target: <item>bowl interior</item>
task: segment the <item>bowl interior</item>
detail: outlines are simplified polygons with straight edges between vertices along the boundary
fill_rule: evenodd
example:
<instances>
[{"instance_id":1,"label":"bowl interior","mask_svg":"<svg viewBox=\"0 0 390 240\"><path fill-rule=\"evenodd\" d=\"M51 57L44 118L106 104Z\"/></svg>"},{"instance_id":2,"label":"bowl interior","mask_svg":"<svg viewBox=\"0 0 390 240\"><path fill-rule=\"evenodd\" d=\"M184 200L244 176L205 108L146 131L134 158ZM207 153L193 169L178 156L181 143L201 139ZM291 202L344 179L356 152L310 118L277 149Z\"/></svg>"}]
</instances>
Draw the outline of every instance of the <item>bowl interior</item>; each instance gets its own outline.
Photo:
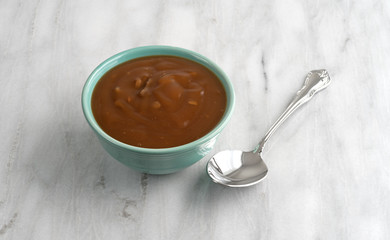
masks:
<instances>
[{"instance_id":1,"label":"bowl interior","mask_svg":"<svg viewBox=\"0 0 390 240\"><path fill-rule=\"evenodd\" d=\"M208 59L201 55L192 51L180 48L168 46L146 46L132 49L121 52L109 58L99 65L91 74L88 78L82 92L82 105L84 114L89 124L95 132L106 140L120 147L139 152L154 154L152 153L160 154L165 152L169 153L175 151L189 149L199 145L209 140L220 132L224 128L231 116L234 106L235 96L232 84L224 72L218 66ZM189 143L177 147L153 149L151 148L143 148L130 145L121 142L113 138L107 134L100 128L93 115L91 107L91 99L94 88L97 83L104 74L115 66L132 59L156 55L166 55L182 57L196 62L206 67L216 75L224 86L227 97L227 103L225 112L219 123L207 134L201 138Z\"/></svg>"}]
</instances>

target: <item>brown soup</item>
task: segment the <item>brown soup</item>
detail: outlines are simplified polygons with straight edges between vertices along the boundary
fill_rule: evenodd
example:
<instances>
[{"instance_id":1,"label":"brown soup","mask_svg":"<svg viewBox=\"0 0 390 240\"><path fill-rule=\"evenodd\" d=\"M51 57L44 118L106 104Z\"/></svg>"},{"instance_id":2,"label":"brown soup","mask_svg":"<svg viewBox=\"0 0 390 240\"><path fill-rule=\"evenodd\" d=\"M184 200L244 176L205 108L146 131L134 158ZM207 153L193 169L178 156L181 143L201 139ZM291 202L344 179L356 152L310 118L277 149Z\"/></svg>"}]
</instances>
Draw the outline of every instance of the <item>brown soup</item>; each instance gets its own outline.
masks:
<instances>
[{"instance_id":1,"label":"brown soup","mask_svg":"<svg viewBox=\"0 0 390 240\"><path fill-rule=\"evenodd\" d=\"M136 59L120 64L109 71L99 80L93 92L91 102L93 114L100 127L110 136L124 143L135 146L149 148L164 148L182 145L200 138L212 130L222 118L226 107L226 94L223 86L217 77L207 68L195 62L183 58L171 56L151 56Z\"/></svg>"}]
</instances>

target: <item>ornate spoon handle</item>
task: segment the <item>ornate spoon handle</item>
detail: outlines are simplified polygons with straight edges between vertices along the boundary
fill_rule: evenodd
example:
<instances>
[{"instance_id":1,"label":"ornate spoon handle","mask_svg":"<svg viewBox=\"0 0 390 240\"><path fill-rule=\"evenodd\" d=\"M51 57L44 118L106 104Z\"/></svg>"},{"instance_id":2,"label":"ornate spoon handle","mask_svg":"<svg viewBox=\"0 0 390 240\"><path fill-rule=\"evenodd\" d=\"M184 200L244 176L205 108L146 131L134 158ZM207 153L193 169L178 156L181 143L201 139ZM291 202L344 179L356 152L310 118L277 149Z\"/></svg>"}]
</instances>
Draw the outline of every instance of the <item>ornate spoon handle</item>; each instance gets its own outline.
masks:
<instances>
[{"instance_id":1,"label":"ornate spoon handle","mask_svg":"<svg viewBox=\"0 0 390 240\"><path fill-rule=\"evenodd\" d=\"M259 154L262 152L267 141L282 123L298 108L302 105L307 102L318 92L326 88L330 84L331 80L328 73L324 68L320 70L314 70L308 73L305 80L303 87L299 90L293 100L282 114L277 120L271 127L266 134L259 144L254 152Z\"/></svg>"}]
</instances>

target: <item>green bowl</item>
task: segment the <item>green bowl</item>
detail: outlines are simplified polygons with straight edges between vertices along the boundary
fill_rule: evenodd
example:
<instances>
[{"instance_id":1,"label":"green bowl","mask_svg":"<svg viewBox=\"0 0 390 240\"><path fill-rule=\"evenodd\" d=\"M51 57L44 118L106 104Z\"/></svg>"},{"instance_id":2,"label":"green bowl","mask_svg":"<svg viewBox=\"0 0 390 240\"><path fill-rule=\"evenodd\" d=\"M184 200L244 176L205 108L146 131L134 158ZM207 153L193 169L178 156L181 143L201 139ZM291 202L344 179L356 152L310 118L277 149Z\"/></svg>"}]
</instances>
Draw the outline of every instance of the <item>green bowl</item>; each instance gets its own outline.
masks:
<instances>
[{"instance_id":1,"label":"green bowl","mask_svg":"<svg viewBox=\"0 0 390 240\"><path fill-rule=\"evenodd\" d=\"M185 168L195 163L203 158L213 147L218 136L229 120L233 111L235 100L235 94L231 83L227 76L218 66L208 59L201 55L192 51L176 47L166 46L145 46L127 50L117 54L107 59L96 68L87 79L82 92L82 106L85 117L87 121L97 136L104 149L115 159L127 166L141 172L153 174L166 174L175 172ZM91 97L95 86L100 79L107 71L120 64L129 60L142 57L155 55L166 55L182 57L199 63L211 70L220 80L224 87L227 95L227 104L225 113L219 123L215 126L213 130L201 138L187 144L175 147L154 149L137 147L123 143L111 137L100 128L93 115L91 107Z\"/></svg>"}]
</instances>

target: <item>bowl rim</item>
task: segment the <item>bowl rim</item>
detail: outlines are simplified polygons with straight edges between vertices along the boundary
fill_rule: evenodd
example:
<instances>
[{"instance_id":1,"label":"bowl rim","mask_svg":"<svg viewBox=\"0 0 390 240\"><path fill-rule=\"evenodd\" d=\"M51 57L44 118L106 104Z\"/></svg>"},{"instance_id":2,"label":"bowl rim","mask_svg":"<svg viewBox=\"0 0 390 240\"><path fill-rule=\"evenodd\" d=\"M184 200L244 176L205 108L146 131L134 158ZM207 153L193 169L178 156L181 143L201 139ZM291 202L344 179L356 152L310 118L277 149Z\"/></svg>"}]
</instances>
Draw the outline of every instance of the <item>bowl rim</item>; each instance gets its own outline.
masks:
<instances>
[{"instance_id":1,"label":"bowl rim","mask_svg":"<svg viewBox=\"0 0 390 240\"><path fill-rule=\"evenodd\" d=\"M187 151L192 149L209 141L220 132L227 124L232 115L235 104L235 95L233 86L230 80L221 68L209 59L200 54L190 50L178 47L162 45L150 45L146 46L141 46L122 51L108 58L98 65L88 77L84 85L81 98L82 102L82 109L87 122L97 135L102 137L107 141L116 146L136 152L140 153L155 154L169 153L181 151ZM226 110L221 119L215 127L205 135L198 139L189 143L173 147L165 148L149 148L139 147L127 144L115 139L102 130L95 119L93 115L90 102L92 97L93 89L102 76L108 71L114 67L124 62L134 59L149 56L159 56L157 55L172 56L176 56L188 59L196 62L207 68L215 74L221 82L225 90L227 98ZM143 56L131 57L125 61L118 60L124 56L135 55L139 54ZM161 52L164 54L150 54L150 52ZM98 77L101 73L102 75Z\"/></svg>"}]
</instances>

